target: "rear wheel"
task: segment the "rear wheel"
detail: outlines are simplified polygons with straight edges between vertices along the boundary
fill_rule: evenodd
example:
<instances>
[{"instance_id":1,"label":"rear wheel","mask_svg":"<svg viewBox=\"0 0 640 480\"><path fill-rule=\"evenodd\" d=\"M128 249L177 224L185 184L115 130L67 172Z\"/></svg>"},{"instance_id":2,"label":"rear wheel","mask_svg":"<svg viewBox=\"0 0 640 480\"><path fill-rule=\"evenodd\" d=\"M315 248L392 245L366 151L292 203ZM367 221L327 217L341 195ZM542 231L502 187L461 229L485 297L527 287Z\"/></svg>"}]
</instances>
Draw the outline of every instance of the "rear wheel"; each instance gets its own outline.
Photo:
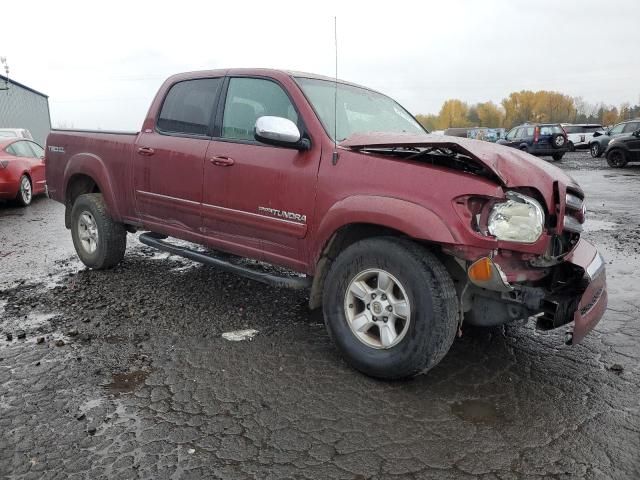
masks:
<instances>
[{"instance_id":1,"label":"rear wheel","mask_svg":"<svg viewBox=\"0 0 640 480\"><path fill-rule=\"evenodd\" d=\"M551 143L553 148L560 148L564 147L566 143L566 139L563 134L557 133L559 134L553 134L553 135L551 139Z\"/></svg>"},{"instance_id":2,"label":"rear wheel","mask_svg":"<svg viewBox=\"0 0 640 480\"><path fill-rule=\"evenodd\" d=\"M610 151L607 155L607 162L610 167L615 168L621 168L625 166L628 162L626 157L626 153L620 149L615 149Z\"/></svg>"},{"instance_id":3,"label":"rear wheel","mask_svg":"<svg viewBox=\"0 0 640 480\"><path fill-rule=\"evenodd\" d=\"M590 145L590 151L592 158L596 158L600 157L602 153L601 150L599 143L595 142Z\"/></svg>"},{"instance_id":4,"label":"rear wheel","mask_svg":"<svg viewBox=\"0 0 640 480\"><path fill-rule=\"evenodd\" d=\"M84 264L93 269L105 269L115 266L123 259L126 248L126 231L124 225L113 221L107 213L102 194L85 194L79 196L74 203L71 215L72 219L71 230L74 246L79 257Z\"/></svg>"},{"instance_id":5,"label":"rear wheel","mask_svg":"<svg viewBox=\"0 0 640 480\"><path fill-rule=\"evenodd\" d=\"M18 195L16 197L16 203L21 206L27 206L31 203L33 196L32 185L30 180L27 175L22 175L20 179Z\"/></svg>"},{"instance_id":6,"label":"rear wheel","mask_svg":"<svg viewBox=\"0 0 640 480\"><path fill-rule=\"evenodd\" d=\"M384 379L395 379L409 377L427 371L438 363L450 348L457 330L457 298L451 277L438 259L427 250L408 240L393 238L372 238L355 243L342 252L333 263L326 279L323 295L323 307L326 326L330 335L348 363L365 374Z\"/></svg>"}]
</instances>

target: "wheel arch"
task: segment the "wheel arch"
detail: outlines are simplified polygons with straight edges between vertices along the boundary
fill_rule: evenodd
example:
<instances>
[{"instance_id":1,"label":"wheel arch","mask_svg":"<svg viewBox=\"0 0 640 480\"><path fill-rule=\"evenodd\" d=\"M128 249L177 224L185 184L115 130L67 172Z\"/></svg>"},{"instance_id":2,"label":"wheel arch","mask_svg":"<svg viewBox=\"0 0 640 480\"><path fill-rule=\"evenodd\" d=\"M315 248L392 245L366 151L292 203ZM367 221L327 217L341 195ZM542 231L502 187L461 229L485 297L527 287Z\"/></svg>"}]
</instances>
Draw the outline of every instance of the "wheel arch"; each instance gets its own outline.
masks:
<instances>
[{"instance_id":1,"label":"wheel arch","mask_svg":"<svg viewBox=\"0 0 640 480\"><path fill-rule=\"evenodd\" d=\"M86 153L75 155L69 159L64 174L65 181L64 182L65 216L65 226L70 229L71 217L71 210L74 202L79 195L90 193L102 193L109 215L115 219L119 219L119 212L114 196L110 176L104 162L97 155Z\"/></svg>"},{"instance_id":2,"label":"wheel arch","mask_svg":"<svg viewBox=\"0 0 640 480\"><path fill-rule=\"evenodd\" d=\"M352 244L362 239L380 236L393 236L410 238L420 243L433 246L445 243L456 243L454 235L439 216L427 208L408 201L389 197L363 196L353 196L336 203L327 213L321 222L316 235L320 240L312 257L315 267L309 302L309 308L314 309L320 307L324 284L330 265L340 252Z\"/></svg>"}]
</instances>

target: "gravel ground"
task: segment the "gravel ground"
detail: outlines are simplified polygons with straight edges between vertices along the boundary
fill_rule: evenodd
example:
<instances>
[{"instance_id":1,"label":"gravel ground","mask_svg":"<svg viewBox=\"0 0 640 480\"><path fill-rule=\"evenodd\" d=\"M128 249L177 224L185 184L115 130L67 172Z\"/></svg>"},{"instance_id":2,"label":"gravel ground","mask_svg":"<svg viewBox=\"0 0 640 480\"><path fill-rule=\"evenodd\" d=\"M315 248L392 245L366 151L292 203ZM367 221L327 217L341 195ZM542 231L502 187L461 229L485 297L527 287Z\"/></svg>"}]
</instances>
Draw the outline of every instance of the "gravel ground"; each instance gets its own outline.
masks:
<instances>
[{"instance_id":1,"label":"gravel ground","mask_svg":"<svg viewBox=\"0 0 640 480\"><path fill-rule=\"evenodd\" d=\"M640 479L640 425L639 226L640 167L613 170L583 152L567 155L561 165L586 189L590 213L587 236L607 257L610 301L605 317L580 346L563 345L564 329L538 333L531 324L495 329L466 329L442 363L425 376L403 382L379 382L347 368L328 341L320 314L307 312L305 294L275 289L148 249L131 236L125 263L108 272L86 271L74 255L69 233L63 228L63 206L41 197L26 211L0 204L0 478L169 478L468 479L573 478ZM259 332L252 341L230 342L221 338L222 332L251 328Z\"/></svg>"}]
</instances>

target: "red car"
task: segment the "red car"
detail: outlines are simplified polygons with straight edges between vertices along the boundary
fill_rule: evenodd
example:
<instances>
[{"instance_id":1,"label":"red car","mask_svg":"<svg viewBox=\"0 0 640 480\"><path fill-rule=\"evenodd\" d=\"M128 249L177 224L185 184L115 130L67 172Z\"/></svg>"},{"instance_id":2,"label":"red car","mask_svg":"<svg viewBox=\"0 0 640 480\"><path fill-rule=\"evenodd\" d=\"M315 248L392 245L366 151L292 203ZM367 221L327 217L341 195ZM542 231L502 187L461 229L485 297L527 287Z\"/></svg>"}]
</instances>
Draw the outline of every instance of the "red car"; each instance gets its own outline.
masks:
<instances>
[{"instance_id":1,"label":"red car","mask_svg":"<svg viewBox=\"0 0 640 480\"><path fill-rule=\"evenodd\" d=\"M15 138L0 139L0 199L16 200L18 204L25 206L29 205L34 195L45 193L46 187L44 157L44 150L40 145L30 140Z\"/></svg>"}]
</instances>

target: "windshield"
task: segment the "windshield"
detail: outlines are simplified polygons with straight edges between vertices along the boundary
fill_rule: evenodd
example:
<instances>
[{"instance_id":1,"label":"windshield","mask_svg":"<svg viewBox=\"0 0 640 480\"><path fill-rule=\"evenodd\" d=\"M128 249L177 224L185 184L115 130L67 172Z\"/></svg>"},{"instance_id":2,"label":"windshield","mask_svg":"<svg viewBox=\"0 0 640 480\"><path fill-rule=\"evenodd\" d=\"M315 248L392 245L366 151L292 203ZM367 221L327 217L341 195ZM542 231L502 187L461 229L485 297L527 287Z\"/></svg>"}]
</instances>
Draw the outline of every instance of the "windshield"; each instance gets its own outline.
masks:
<instances>
[{"instance_id":1,"label":"windshield","mask_svg":"<svg viewBox=\"0 0 640 480\"><path fill-rule=\"evenodd\" d=\"M330 137L336 136L336 141L341 141L356 133L365 133L376 132L425 134L426 132L418 122L402 107L390 98L368 89L337 83L337 108L335 107L336 83L332 81L306 78L296 78L297 82L310 102ZM337 109L337 128L335 121Z\"/></svg>"}]
</instances>

